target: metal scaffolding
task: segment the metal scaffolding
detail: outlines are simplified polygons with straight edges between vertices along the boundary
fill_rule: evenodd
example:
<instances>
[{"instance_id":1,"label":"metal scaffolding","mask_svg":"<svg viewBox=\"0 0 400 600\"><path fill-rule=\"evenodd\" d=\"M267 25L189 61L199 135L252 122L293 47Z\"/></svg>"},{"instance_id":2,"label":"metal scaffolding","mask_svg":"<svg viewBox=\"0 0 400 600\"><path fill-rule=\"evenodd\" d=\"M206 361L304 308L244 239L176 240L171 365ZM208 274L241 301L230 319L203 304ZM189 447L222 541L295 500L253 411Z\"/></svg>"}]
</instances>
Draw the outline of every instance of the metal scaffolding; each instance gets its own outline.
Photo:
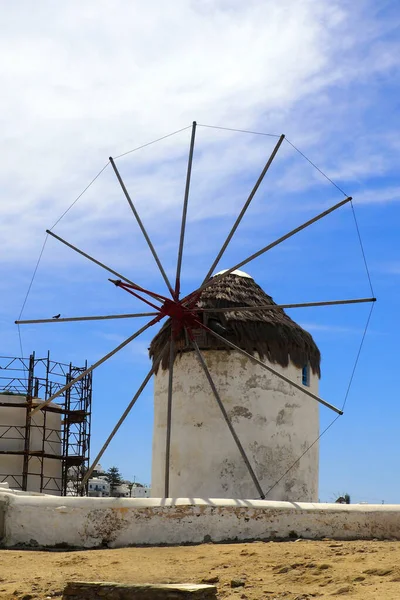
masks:
<instances>
[{"instance_id":1,"label":"metal scaffolding","mask_svg":"<svg viewBox=\"0 0 400 600\"><path fill-rule=\"evenodd\" d=\"M29 492L29 477L36 477L38 492L60 495L85 495L85 488L81 484L89 465L90 451L92 385L92 373L87 373L59 396L56 403L49 403L41 410L42 419L38 422L32 411L40 403L44 403L52 396L87 370L87 363L80 367L51 360L49 351L45 358L36 358L34 352L28 358L10 357L0 357L0 408L25 409L25 424L0 422L0 466L2 455L22 456L22 469L17 472L7 472L7 468L0 468L0 482L8 482L11 488ZM46 461L58 460L61 464L61 476L49 475L45 467ZM49 423L49 413L59 413L59 427ZM38 434L41 440L38 446ZM32 443L33 435L36 441Z\"/></svg>"}]
</instances>

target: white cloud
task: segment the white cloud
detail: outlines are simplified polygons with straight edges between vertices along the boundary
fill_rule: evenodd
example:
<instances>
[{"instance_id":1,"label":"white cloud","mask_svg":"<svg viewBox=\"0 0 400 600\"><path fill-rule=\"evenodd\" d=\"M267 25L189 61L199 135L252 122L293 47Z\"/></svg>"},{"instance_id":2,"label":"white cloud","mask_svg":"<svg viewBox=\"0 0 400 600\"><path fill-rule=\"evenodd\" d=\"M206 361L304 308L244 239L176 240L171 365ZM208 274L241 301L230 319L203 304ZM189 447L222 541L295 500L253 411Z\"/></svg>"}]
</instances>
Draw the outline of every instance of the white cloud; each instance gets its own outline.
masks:
<instances>
[{"instance_id":1,"label":"white cloud","mask_svg":"<svg viewBox=\"0 0 400 600\"><path fill-rule=\"evenodd\" d=\"M385 187L370 189L357 194L356 200L358 204L376 204L383 203L400 202L400 186L385 186Z\"/></svg>"},{"instance_id":2,"label":"white cloud","mask_svg":"<svg viewBox=\"0 0 400 600\"><path fill-rule=\"evenodd\" d=\"M300 323L301 327L308 331L312 333L325 333L334 335L341 334L357 334L361 335L364 331L361 329L337 325L320 324L311 322L304 323Z\"/></svg>"},{"instance_id":3,"label":"white cloud","mask_svg":"<svg viewBox=\"0 0 400 600\"><path fill-rule=\"evenodd\" d=\"M1 234L5 250L17 258L28 249L36 248L39 231L50 225L103 165L109 154L117 154L169 131L189 124L195 118L201 122L273 129L293 123L287 114L302 97L321 92L329 81L338 47L337 36L348 30L347 16L341 2L317 5L310 0L275 2L216 2L197 3L181 0L166 4L160 0L146 5L138 1L102 1L56 5L44 0L32 6L28 1L3 7L0 50L7 58L0 67L0 77L3 91L0 100L4 152L1 182L3 190ZM150 191L144 165L146 160L161 165L166 158L183 160L187 149L187 138L180 136L152 147L134 163L140 170L133 172L129 180L132 191L144 200L145 216L153 217L155 210L177 209L182 197L183 178L159 167L154 189L163 181L162 196ZM95 233L107 234L106 208L112 206L113 216L121 222L126 208L116 183L108 173L105 187L96 186L97 195L88 212L77 207L80 223L74 225L81 237ZM215 171L223 184L239 161L243 170L253 163L254 153L249 140L237 141L230 147L232 136L223 136L217 141L213 136L214 149L204 160L203 174ZM236 202L230 208L220 207L221 214L235 212ZM203 185L198 180L199 190L207 191L203 176ZM211 132L203 132L204 140L210 140Z\"/></svg>"},{"instance_id":4,"label":"white cloud","mask_svg":"<svg viewBox=\"0 0 400 600\"><path fill-rule=\"evenodd\" d=\"M381 39L395 28L395 22L376 18L375 9L365 2L351 7L341 1L316 3L311 0L243 3L231 0L198 3L182 0L167 4L159 0L145 5L138 1L92 1L59 5L43 0L33 6L27 1L3 7L0 50L7 59L0 64L0 118L4 149L0 182L2 187L0 229L5 274L10 267L28 280L41 246L45 227L50 227L112 155L116 155L188 124L195 118L199 122L284 133L332 177L346 182L393 169L397 137L388 131L365 132L362 116L372 103L363 96L345 97L351 85L392 71L397 40ZM186 257L199 270L210 263L277 140L198 127L188 222ZM155 267L113 173L109 166L56 228L57 233L138 282L156 275ZM190 130L117 160L117 164L170 276L173 277ZM336 191L287 144L283 145L243 224L244 234L238 248L251 252L261 246L251 233L253 225L262 226L263 237L272 239L320 208L336 201ZM48 276L36 280L33 301L45 311L52 299L48 286L55 288L64 280L77 289L83 281L95 283L108 277L55 241L49 239L40 269ZM361 189L355 198L366 203L374 194ZM112 295L85 300L101 307ZM396 185L379 196L395 199Z\"/></svg>"}]
</instances>

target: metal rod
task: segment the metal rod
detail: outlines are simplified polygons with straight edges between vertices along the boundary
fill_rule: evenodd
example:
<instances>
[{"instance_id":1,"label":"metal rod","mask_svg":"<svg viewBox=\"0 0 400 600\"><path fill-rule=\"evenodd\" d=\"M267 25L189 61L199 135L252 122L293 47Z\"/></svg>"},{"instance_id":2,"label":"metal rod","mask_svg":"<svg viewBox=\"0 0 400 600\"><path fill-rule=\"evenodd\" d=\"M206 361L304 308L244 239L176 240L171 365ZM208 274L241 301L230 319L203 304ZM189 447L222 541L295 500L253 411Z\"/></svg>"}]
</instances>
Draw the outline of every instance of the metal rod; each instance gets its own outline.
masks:
<instances>
[{"instance_id":1,"label":"metal rod","mask_svg":"<svg viewBox=\"0 0 400 600\"><path fill-rule=\"evenodd\" d=\"M46 233L50 235L62 243L83 256L104 269L111 273L115 275L120 279L127 282L132 285L137 289L145 293L145 290L129 279L125 277L116 271L112 269L96 259L65 240L51 231L46 229Z\"/></svg>"},{"instance_id":2,"label":"metal rod","mask_svg":"<svg viewBox=\"0 0 400 600\"><path fill-rule=\"evenodd\" d=\"M173 329L171 326L170 352L169 359L169 368L168 391L167 416L166 441L165 471L165 480L164 497L169 498L170 469L170 459L171 437L172 408L173 386L173 373L174 361L175 345L173 335Z\"/></svg>"},{"instance_id":3,"label":"metal rod","mask_svg":"<svg viewBox=\"0 0 400 600\"><path fill-rule=\"evenodd\" d=\"M265 310L271 310L295 308L312 307L326 306L343 305L355 304L362 303L375 302L377 298L362 298L358 299L341 300L331 301L327 301L303 303L287 304L277 304L254 306L242 306L236 307L236 306L220 308L196 308L197 312L215 313L236 312L242 311L257 312Z\"/></svg>"},{"instance_id":4,"label":"metal rod","mask_svg":"<svg viewBox=\"0 0 400 600\"><path fill-rule=\"evenodd\" d=\"M208 281L217 265L220 261L226 249L238 227L258 189L271 165L279 149L286 136L282 134L279 139L272 153L264 167L248 198L230 232L213 263L204 279L203 284Z\"/></svg>"},{"instance_id":5,"label":"metal rod","mask_svg":"<svg viewBox=\"0 0 400 600\"><path fill-rule=\"evenodd\" d=\"M26 401L25 426L24 431L24 446L23 459L22 482L22 490L27 491L30 454L31 446L32 424L32 414L31 410L32 406L32 398L34 390L33 382L36 362L35 359L35 353L33 352L29 358L29 364L27 388ZM41 463L41 471L43 468L43 460Z\"/></svg>"},{"instance_id":6,"label":"metal rod","mask_svg":"<svg viewBox=\"0 0 400 600\"><path fill-rule=\"evenodd\" d=\"M108 280L112 282L113 283L118 287L119 287L130 294L139 299L146 304L154 309L158 310L162 307L154 304L148 300L144 298L132 289L129 288L131 287L127 287L120 281L114 281L110 279Z\"/></svg>"},{"instance_id":7,"label":"metal rod","mask_svg":"<svg viewBox=\"0 0 400 600\"><path fill-rule=\"evenodd\" d=\"M68 389L74 385L84 377L106 361L132 341L151 326L160 320L160 318L156 317L132 335L110 352L91 366L85 370L78 376L72 380L49 398L34 409L31 414L32 416L38 411L43 409L55 399L64 393Z\"/></svg>"},{"instance_id":8,"label":"metal rod","mask_svg":"<svg viewBox=\"0 0 400 600\"><path fill-rule=\"evenodd\" d=\"M262 488L249 461L245 451L242 445L230 420L210 373L203 356L195 340L192 340L192 344L195 350L200 363L204 371L213 393L227 425L243 459L259 495L263 500L265 497Z\"/></svg>"},{"instance_id":9,"label":"metal rod","mask_svg":"<svg viewBox=\"0 0 400 600\"><path fill-rule=\"evenodd\" d=\"M340 202L294 229L270 244L266 246L246 259L237 264L224 272L214 277L213 277L203 284L196 290L183 299L182 302L187 300L195 294L197 294L206 288L232 273L234 271L239 269L243 266L294 235L314 223L331 213L352 200L353 198L349 197Z\"/></svg>"},{"instance_id":10,"label":"metal rod","mask_svg":"<svg viewBox=\"0 0 400 600\"><path fill-rule=\"evenodd\" d=\"M330 404L305 388L305 387L298 384L280 373L268 365L226 339L198 321L196 322L199 326L228 346L242 354L248 358L253 362L261 366L287 383L303 392L305 394L337 413L337 414L342 415L343 411Z\"/></svg>"},{"instance_id":11,"label":"metal rod","mask_svg":"<svg viewBox=\"0 0 400 600\"><path fill-rule=\"evenodd\" d=\"M174 296L174 292L167 276L151 241L135 207L132 201L124 183L118 170L112 157L108 157L113 168L117 178L124 193L133 213L152 254L163 278L173 298Z\"/></svg>"},{"instance_id":12,"label":"metal rod","mask_svg":"<svg viewBox=\"0 0 400 600\"><path fill-rule=\"evenodd\" d=\"M108 437L101 449L95 458L92 464L86 473L80 485L81 488L83 488L93 472L110 443L116 434L128 415L154 373L167 347L168 342L164 347L159 356L154 362L152 367L134 396Z\"/></svg>"},{"instance_id":13,"label":"metal rod","mask_svg":"<svg viewBox=\"0 0 400 600\"><path fill-rule=\"evenodd\" d=\"M27 324L50 323L57 323L81 321L94 321L98 320L121 319L127 318L146 317L155 316L160 313L154 312L149 312L147 313L124 314L114 315L88 316L79 317L43 319L15 321L16 324Z\"/></svg>"},{"instance_id":14,"label":"metal rod","mask_svg":"<svg viewBox=\"0 0 400 600\"><path fill-rule=\"evenodd\" d=\"M124 287L127 288L132 288L133 290L140 291L159 301L170 301L170 298L168 298L158 293L153 292L141 286L134 285L126 283L124 283ZM112 282L117 285L117 280L108 279ZM118 282L121 283L123 282Z\"/></svg>"},{"instance_id":15,"label":"metal rod","mask_svg":"<svg viewBox=\"0 0 400 600\"><path fill-rule=\"evenodd\" d=\"M191 176L193 157L195 139L196 129L196 122L194 121L192 125L192 130L189 154L185 190L183 207L180 240L178 254L175 289L175 299L178 300L180 292L180 280L182 261L184 240L185 234L187 211L189 193Z\"/></svg>"}]
</instances>

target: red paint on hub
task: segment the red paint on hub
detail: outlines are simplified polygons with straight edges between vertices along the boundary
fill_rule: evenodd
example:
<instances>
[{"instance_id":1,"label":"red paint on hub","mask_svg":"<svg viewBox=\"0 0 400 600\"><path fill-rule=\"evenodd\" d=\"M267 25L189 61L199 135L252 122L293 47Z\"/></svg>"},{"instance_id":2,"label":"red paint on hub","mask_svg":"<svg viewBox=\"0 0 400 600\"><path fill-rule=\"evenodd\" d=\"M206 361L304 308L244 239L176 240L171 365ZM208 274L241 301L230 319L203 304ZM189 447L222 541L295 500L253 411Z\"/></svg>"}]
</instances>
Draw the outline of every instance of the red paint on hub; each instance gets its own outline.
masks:
<instances>
[{"instance_id":1,"label":"red paint on hub","mask_svg":"<svg viewBox=\"0 0 400 600\"><path fill-rule=\"evenodd\" d=\"M196 311L183 305L181 302L167 299L164 303L160 311L163 316L167 316L171 318L173 335L176 338L184 328L190 328L195 325L198 318Z\"/></svg>"}]
</instances>

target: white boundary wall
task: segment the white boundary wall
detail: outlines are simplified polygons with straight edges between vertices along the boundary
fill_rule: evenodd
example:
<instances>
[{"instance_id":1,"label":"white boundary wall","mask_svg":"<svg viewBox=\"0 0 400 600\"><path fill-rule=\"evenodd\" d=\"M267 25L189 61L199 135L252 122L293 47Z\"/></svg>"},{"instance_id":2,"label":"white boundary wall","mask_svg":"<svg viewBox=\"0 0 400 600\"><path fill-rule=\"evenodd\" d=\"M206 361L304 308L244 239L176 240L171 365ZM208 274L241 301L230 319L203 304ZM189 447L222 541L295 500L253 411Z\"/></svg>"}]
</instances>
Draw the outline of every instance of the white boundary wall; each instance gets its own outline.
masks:
<instances>
[{"instance_id":1,"label":"white boundary wall","mask_svg":"<svg viewBox=\"0 0 400 600\"><path fill-rule=\"evenodd\" d=\"M52 546L63 544L81 548L106 547L118 547L147 544L151 545L256 540L302 537L310 539L330 538L335 539L400 539L400 505L352 505L296 503L254 500L204 499L148 499L84 498L18 495L2 491L0 495L0 536L2 547L11 547L20 544L35 546Z\"/></svg>"}]
</instances>

